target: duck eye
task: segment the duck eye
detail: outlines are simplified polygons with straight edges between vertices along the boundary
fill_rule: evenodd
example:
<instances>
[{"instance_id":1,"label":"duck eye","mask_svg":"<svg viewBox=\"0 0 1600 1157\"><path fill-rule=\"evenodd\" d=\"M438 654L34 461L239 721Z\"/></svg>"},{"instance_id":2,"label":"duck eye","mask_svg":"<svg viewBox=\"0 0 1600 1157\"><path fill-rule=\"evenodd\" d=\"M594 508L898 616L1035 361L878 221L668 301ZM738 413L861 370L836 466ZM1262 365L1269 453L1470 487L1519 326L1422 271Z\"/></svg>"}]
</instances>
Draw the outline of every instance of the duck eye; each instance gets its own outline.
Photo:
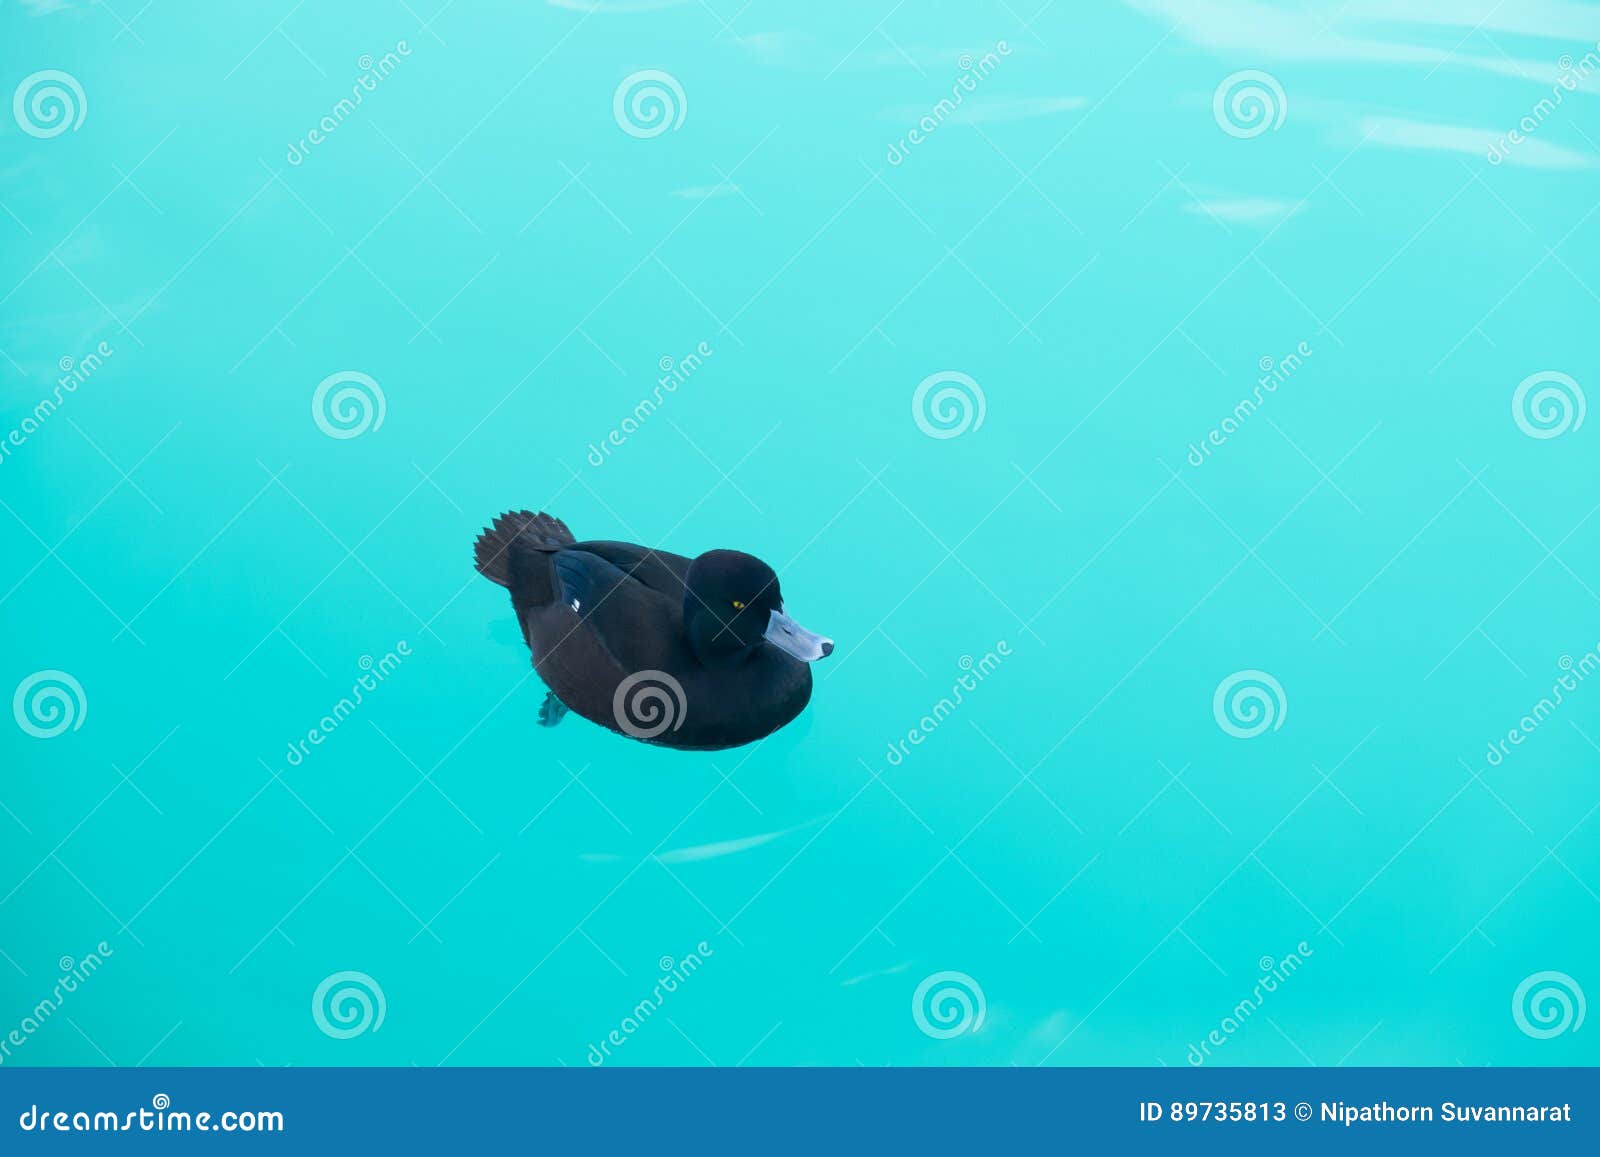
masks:
<instances>
[{"instance_id":1,"label":"duck eye","mask_svg":"<svg viewBox=\"0 0 1600 1157\"><path fill-rule=\"evenodd\" d=\"M741 611L745 608L746 604L742 601L736 599L731 601L731 605L735 611Z\"/></svg>"}]
</instances>

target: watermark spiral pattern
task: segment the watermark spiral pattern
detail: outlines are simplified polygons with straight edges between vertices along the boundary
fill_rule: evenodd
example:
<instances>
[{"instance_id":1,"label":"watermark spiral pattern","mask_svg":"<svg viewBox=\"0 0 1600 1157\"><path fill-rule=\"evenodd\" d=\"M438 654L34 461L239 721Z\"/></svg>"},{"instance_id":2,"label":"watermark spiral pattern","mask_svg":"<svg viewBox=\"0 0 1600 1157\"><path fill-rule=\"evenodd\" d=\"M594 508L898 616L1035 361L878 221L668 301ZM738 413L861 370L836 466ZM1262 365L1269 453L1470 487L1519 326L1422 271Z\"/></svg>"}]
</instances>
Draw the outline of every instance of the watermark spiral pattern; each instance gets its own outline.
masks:
<instances>
[{"instance_id":1,"label":"watermark spiral pattern","mask_svg":"<svg viewBox=\"0 0 1600 1157\"><path fill-rule=\"evenodd\" d=\"M650 139L681 128L687 113L686 95L678 79L662 70L648 69L635 72L624 78L615 91L613 101L614 118L619 127L630 136L641 139Z\"/></svg>"},{"instance_id":2,"label":"watermark spiral pattern","mask_svg":"<svg viewBox=\"0 0 1600 1157\"><path fill-rule=\"evenodd\" d=\"M633 738L647 740L681 728L686 717L687 705L684 689L677 679L665 672L651 669L631 674L618 685L613 701L613 713L619 728Z\"/></svg>"},{"instance_id":3,"label":"watermark spiral pattern","mask_svg":"<svg viewBox=\"0 0 1600 1157\"><path fill-rule=\"evenodd\" d=\"M49 139L80 128L87 114L87 98L80 82L72 75L64 71L49 69L35 72L24 78L14 92L13 105L14 119L23 132L38 139Z\"/></svg>"},{"instance_id":4,"label":"watermark spiral pattern","mask_svg":"<svg viewBox=\"0 0 1600 1157\"><path fill-rule=\"evenodd\" d=\"M311 411L317 427L328 437L343 440L354 438L381 427L386 414L386 398L379 384L367 374L347 369L330 375L318 384L312 396Z\"/></svg>"},{"instance_id":5,"label":"watermark spiral pattern","mask_svg":"<svg viewBox=\"0 0 1600 1157\"><path fill-rule=\"evenodd\" d=\"M1537 1039L1548 1039L1581 1029L1586 1013L1585 996L1578 982L1571 976L1559 971L1542 971L1527 976L1517 987L1512 998L1512 1016L1517 1027L1527 1036Z\"/></svg>"},{"instance_id":6,"label":"watermark spiral pattern","mask_svg":"<svg viewBox=\"0 0 1600 1157\"><path fill-rule=\"evenodd\" d=\"M16 723L28 735L42 739L56 738L69 730L76 731L82 727L86 717L87 701L81 684L67 672L51 669L36 672L25 678L16 689L13 700L13 712Z\"/></svg>"},{"instance_id":7,"label":"watermark spiral pattern","mask_svg":"<svg viewBox=\"0 0 1600 1157\"><path fill-rule=\"evenodd\" d=\"M1216 688L1213 701L1213 713L1218 726L1229 735L1243 739L1255 738L1270 729L1276 731L1282 727L1287 715L1287 698L1279 681L1264 670L1246 669L1227 676Z\"/></svg>"},{"instance_id":8,"label":"watermark spiral pattern","mask_svg":"<svg viewBox=\"0 0 1600 1157\"><path fill-rule=\"evenodd\" d=\"M1242 139L1254 138L1268 131L1275 131L1283 124L1287 114L1287 97L1279 81L1272 75L1260 70L1242 70L1225 77L1215 91L1213 99L1213 115L1218 126L1231 136Z\"/></svg>"},{"instance_id":9,"label":"watermark spiral pattern","mask_svg":"<svg viewBox=\"0 0 1600 1157\"><path fill-rule=\"evenodd\" d=\"M957 371L947 370L928 375L915 389L911 403L912 416L918 429L928 437L943 440L950 439L980 428L986 415L986 398L982 389L971 376Z\"/></svg>"},{"instance_id":10,"label":"watermark spiral pattern","mask_svg":"<svg viewBox=\"0 0 1600 1157\"><path fill-rule=\"evenodd\" d=\"M1513 394L1511 406L1513 418L1519 429L1529 437L1542 440L1551 439L1580 428L1586 415L1586 397L1580 385L1569 375L1554 370L1546 370L1528 376L1519 383Z\"/></svg>"},{"instance_id":11,"label":"watermark spiral pattern","mask_svg":"<svg viewBox=\"0 0 1600 1157\"><path fill-rule=\"evenodd\" d=\"M368 975L358 971L343 971L329 975L317 987L312 998L312 1017L318 1028L329 1037L336 1039L348 1039L381 1029L386 1013L386 999L378 982Z\"/></svg>"},{"instance_id":12,"label":"watermark spiral pattern","mask_svg":"<svg viewBox=\"0 0 1600 1157\"><path fill-rule=\"evenodd\" d=\"M981 1029L986 1013L986 1000L980 985L970 975L957 971L942 971L930 975L920 982L912 996L912 1016L917 1026L925 1035L937 1039L948 1039L967 1033L974 1033Z\"/></svg>"}]
</instances>

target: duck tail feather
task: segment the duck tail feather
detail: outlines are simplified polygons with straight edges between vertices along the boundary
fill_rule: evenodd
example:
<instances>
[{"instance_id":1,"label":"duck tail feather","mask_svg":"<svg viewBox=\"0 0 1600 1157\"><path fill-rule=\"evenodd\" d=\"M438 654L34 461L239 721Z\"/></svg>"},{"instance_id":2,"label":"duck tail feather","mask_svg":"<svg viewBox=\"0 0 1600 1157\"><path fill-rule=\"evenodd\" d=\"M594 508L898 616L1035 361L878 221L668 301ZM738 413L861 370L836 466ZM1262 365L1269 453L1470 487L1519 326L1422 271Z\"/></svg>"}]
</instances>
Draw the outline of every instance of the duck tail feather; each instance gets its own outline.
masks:
<instances>
[{"instance_id":1,"label":"duck tail feather","mask_svg":"<svg viewBox=\"0 0 1600 1157\"><path fill-rule=\"evenodd\" d=\"M517 560L528 552L552 553L574 543L575 539L563 521L547 513L522 510L504 512L481 532L475 543L475 567L483 575L501 586L509 588L516 582Z\"/></svg>"}]
</instances>

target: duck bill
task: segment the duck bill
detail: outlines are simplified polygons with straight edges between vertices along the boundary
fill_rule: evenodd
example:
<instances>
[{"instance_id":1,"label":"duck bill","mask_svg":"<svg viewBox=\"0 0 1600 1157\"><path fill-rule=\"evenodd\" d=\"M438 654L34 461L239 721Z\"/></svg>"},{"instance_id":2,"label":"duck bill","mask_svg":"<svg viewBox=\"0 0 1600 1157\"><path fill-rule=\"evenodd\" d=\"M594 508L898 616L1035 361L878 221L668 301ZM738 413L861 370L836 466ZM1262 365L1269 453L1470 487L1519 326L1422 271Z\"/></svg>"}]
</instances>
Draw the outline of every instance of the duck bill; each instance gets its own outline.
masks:
<instances>
[{"instance_id":1,"label":"duck bill","mask_svg":"<svg viewBox=\"0 0 1600 1157\"><path fill-rule=\"evenodd\" d=\"M813 662L830 655L835 645L831 639L810 631L781 611L773 610L764 636L766 640L796 659L805 662Z\"/></svg>"}]
</instances>

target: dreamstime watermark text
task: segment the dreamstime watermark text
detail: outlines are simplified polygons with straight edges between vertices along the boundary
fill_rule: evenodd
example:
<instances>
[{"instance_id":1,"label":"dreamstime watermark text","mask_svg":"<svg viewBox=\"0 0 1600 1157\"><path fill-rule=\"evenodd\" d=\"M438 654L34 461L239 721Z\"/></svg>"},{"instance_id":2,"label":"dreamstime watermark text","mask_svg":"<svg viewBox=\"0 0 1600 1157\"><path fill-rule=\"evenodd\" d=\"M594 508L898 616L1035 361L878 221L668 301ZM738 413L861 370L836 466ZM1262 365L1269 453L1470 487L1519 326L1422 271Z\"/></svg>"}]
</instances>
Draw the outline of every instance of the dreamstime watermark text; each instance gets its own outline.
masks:
<instances>
[{"instance_id":1,"label":"dreamstime watermark text","mask_svg":"<svg viewBox=\"0 0 1600 1157\"><path fill-rule=\"evenodd\" d=\"M1539 100L1518 121L1516 125L1491 143L1485 157L1491 165L1498 166L1508 159L1513 149L1529 140L1564 103L1567 96L1577 92L1582 84L1600 70L1600 41L1595 47L1576 62L1571 55L1565 55L1558 62L1560 74L1551 88L1550 95Z\"/></svg>"},{"instance_id":2,"label":"dreamstime watermark text","mask_svg":"<svg viewBox=\"0 0 1600 1157\"><path fill-rule=\"evenodd\" d=\"M101 341L93 350L79 358L64 356L57 362L60 375L50 393L41 398L8 433L0 445L0 465L4 462L45 424L78 389L92 377L115 352L114 348L109 342Z\"/></svg>"},{"instance_id":3,"label":"dreamstime watermark text","mask_svg":"<svg viewBox=\"0 0 1600 1157\"><path fill-rule=\"evenodd\" d=\"M592 467L602 467L614 452L642 427L665 403L715 352L708 342L701 341L692 351L678 358L663 356L657 364L661 374L651 394L641 399L619 424L597 442L592 442L588 448L587 460Z\"/></svg>"},{"instance_id":4,"label":"dreamstime watermark text","mask_svg":"<svg viewBox=\"0 0 1600 1157\"><path fill-rule=\"evenodd\" d=\"M400 640L392 650L375 660L369 655L362 656L358 664L360 670L348 695L341 697L327 713L304 736L289 743L287 748L286 761L291 767L299 766L308 757L311 748L320 746L343 724L413 651L408 641Z\"/></svg>"},{"instance_id":5,"label":"dreamstime watermark text","mask_svg":"<svg viewBox=\"0 0 1600 1157\"><path fill-rule=\"evenodd\" d=\"M375 59L369 54L362 55L357 62L361 73L351 85L349 96L341 98L300 139L289 144L285 158L290 165L298 167L308 158L313 148L324 142L351 116L368 95L376 91L380 84L398 68L401 60L410 56L412 51L407 41L402 39L397 41L394 48Z\"/></svg>"},{"instance_id":6,"label":"dreamstime watermark text","mask_svg":"<svg viewBox=\"0 0 1600 1157\"><path fill-rule=\"evenodd\" d=\"M1012 49L1005 40L999 40L993 49L978 57L964 53L957 61L961 73L950 87L950 95L939 100L900 138L889 145L885 156L889 164L896 167L904 163L913 148L921 144L957 113L967 97L976 91L980 83L997 69L1001 60L1012 55Z\"/></svg>"},{"instance_id":7,"label":"dreamstime watermark text","mask_svg":"<svg viewBox=\"0 0 1600 1157\"><path fill-rule=\"evenodd\" d=\"M1511 753L1511 749L1520 746L1552 716L1588 677L1600 669L1600 644L1575 660L1571 655L1563 655L1558 662L1559 671L1548 695L1542 696L1526 714L1502 736L1488 742L1485 759L1490 766L1499 766Z\"/></svg>"},{"instance_id":8,"label":"dreamstime watermark text","mask_svg":"<svg viewBox=\"0 0 1600 1157\"><path fill-rule=\"evenodd\" d=\"M963 655L958 664L961 670L948 695L942 696L904 737L890 742L887 747L886 762L892 767L901 765L911 755L911 750L927 741L966 700L1013 652L1009 641L1002 639L992 649L976 660L970 655Z\"/></svg>"},{"instance_id":9,"label":"dreamstime watermark text","mask_svg":"<svg viewBox=\"0 0 1600 1157\"><path fill-rule=\"evenodd\" d=\"M96 1133L103 1132L185 1133L190 1132L252 1133L257 1132L281 1133L285 1131L284 1113L273 1110L226 1110L221 1112L173 1110L170 1095L158 1093L151 1098L150 1106L123 1112L100 1110L56 1110L33 1103L18 1116L18 1128L24 1132Z\"/></svg>"},{"instance_id":10,"label":"dreamstime watermark text","mask_svg":"<svg viewBox=\"0 0 1600 1157\"><path fill-rule=\"evenodd\" d=\"M14 1051L23 1047L61 1008L69 996L77 992L103 965L106 959L114 955L114 951L107 941L101 941L91 950L78 960L66 955L58 961L59 975L50 993L37 1002L0 1041L0 1065L12 1059Z\"/></svg>"},{"instance_id":11,"label":"dreamstime watermark text","mask_svg":"<svg viewBox=\"0 0 1600 1157\"><path fill-rule=\"evenodd\" d=\"M640 1000L598 1044L590 1043L586 1059L591 1066L600 1067L654 1016L663 1007L668 997L675 993L704 966L707 959L714 955L714 951L707 941L702 940L689 952L679 959L664 955L658 962L660 975L649 995Z\"/></svg>"},{"instance_id":12,"label":"dreamstime watermark text","mask_svg":"<svg viewBox=\"0 0 1600 1157\"><path fill-rule=\"evenodd\" d=\"M1250 994L1239 1001L1201 1041L1199 1045L1190 1044L1186 1059L1191 1066L1201 1066L1244 1026L1263 1005L1267 997L1277 992L1304 964L1315 953L1307 941L1302 940L1295 949L1276 960L1269 956L1262 957L1258 963L1260 974Z\"/></svg>"},{"instance_id":13,"label":"dreamstime watermark text","mask_svg":"<svg viewBox=\"0 0 1600 1157\"><path fill-rule=\"evenodd\" d=\"M1251 393L1240 399L1231 412L1201 439L1189 445L1186 459L1192 467L1202 467L1216 449L1224 445L1310 358L1314 351L1308 342L1302 341L1291 352L1277 359L1267 356L1262 357L1258 363L1261 375Z\"/></svg>"}]
</instances>

